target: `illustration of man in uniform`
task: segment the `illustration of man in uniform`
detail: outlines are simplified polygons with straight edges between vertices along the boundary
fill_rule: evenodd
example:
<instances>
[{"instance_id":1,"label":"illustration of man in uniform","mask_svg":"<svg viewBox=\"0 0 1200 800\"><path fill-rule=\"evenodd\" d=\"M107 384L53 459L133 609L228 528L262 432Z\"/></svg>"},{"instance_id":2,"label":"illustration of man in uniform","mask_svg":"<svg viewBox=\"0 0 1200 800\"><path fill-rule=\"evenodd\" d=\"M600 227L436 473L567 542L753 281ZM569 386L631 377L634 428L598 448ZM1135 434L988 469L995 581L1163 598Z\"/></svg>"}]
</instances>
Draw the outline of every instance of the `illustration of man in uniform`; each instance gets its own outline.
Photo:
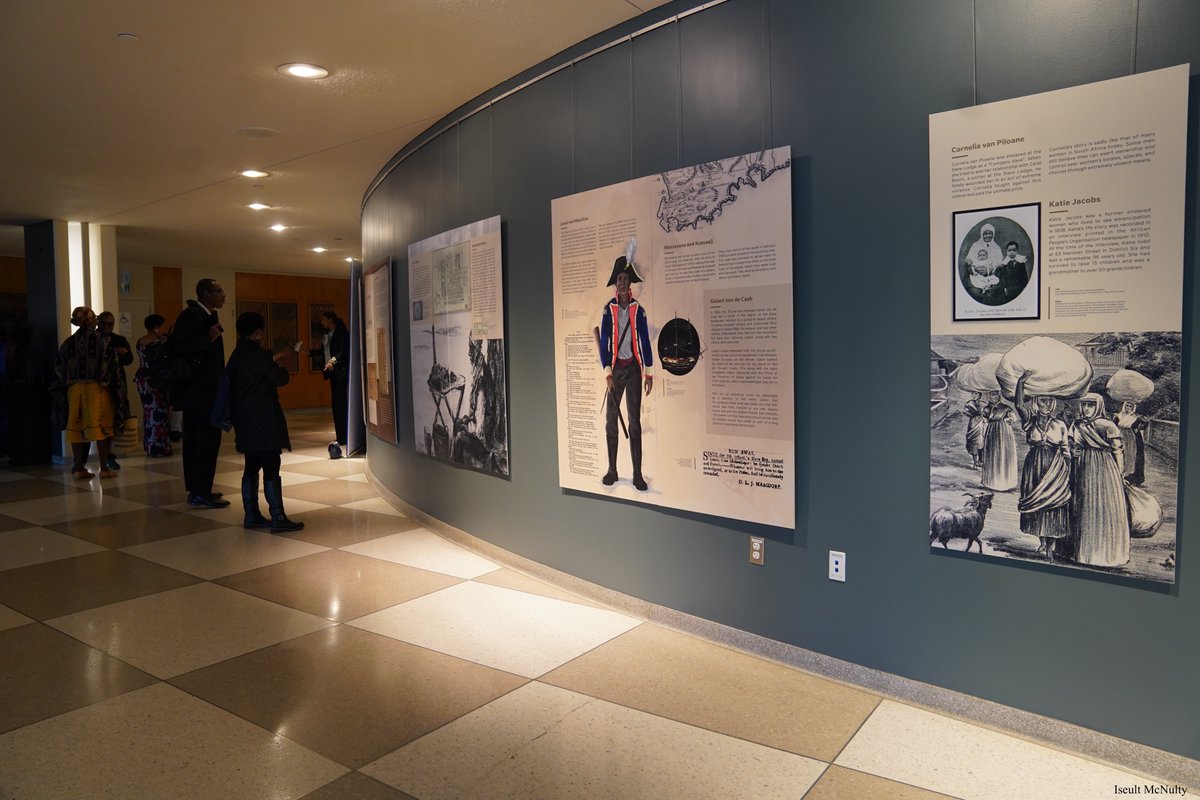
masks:
<instances>
[{"instance_id":1,"label":"illustration of man in uniform","mask_svg":"<svg viewBox=\"0 0 1200 800\"><path fill-rule=\"evenodd\" d=\"M618 478L616 463L618 448L618 422L621 398L625 398L628 434L633 472L632 483L638 491L647 491L647 484L642 474L642 447L640 413L642 390L648 396L652 389L653 353L650 342L646 310L632 296L631 285L642 281L633 261L636 242L631 239L625 255L617 257L607 286L615 286L615 295L604 307L599 332L600 359L606 374L606 427L608 470L602 478L603 485L612 486Z\"/></svg>"}]
</instances>

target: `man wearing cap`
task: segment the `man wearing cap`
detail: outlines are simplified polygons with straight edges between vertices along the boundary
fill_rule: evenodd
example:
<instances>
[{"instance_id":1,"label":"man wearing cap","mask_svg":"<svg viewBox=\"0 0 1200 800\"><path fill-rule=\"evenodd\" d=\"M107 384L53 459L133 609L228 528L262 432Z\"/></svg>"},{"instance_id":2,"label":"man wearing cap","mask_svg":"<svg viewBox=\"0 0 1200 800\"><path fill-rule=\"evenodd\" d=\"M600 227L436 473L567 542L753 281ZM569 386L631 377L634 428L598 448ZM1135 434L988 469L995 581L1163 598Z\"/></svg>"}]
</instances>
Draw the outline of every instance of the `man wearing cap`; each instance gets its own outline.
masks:
<instances>
[{"instance_id":1,"label":"man wearing cap","mask_svg":"<svg viewBox=\"0 0 1200 800\"><path fill-rule=\"evenodd\" d=\"M647 396L651 392L653 356L650 343L646 311L632 296L631 285L642 281L632 260L633 242L627 254L617 258L607 286L615 286L615 296L604 307L600 328L600 358L606 374L606 429L608 470L601 480L604 485L612 485L617 481L616 459L618 447L618 418L621 399L624 394L627 414L627 428L633 472L632 483L638 491L646 491L647 485L641 472L642 450L640 412L642 390Z\"/></svg>"}]
</instances>

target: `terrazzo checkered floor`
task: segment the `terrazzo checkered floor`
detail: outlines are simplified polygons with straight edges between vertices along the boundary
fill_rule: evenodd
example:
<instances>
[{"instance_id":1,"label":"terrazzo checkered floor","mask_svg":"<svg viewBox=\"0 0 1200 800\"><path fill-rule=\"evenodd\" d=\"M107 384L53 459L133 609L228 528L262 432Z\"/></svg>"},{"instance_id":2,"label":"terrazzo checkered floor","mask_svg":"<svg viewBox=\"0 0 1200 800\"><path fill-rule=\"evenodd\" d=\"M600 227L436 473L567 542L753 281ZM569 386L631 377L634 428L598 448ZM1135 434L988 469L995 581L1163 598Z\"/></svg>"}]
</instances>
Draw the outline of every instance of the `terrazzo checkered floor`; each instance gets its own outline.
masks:
<instances>
[{"instance_id":1,"label":"terrazzo checkered floor","mask_svg":"<svg viewBox=\"0 0 1200 800\"><path fill-rule=\"evenodd\" d=\"M425 530L384 502L365 480L363 459L327 460L324 444L332 437L326 412L289 414L295 452L283 455L284 494L289 515L307 527L288 537L241 529L240 460L226 436L216 480L235 504L224 510L192 510L183 501L181 460L127 457L116 480L76 482L59 467L0 467L0 798L220 798L396 799L667 798L1102 798L1145 778L758 659L626 616L491 562Z\"/></svg>"}]
</instances>

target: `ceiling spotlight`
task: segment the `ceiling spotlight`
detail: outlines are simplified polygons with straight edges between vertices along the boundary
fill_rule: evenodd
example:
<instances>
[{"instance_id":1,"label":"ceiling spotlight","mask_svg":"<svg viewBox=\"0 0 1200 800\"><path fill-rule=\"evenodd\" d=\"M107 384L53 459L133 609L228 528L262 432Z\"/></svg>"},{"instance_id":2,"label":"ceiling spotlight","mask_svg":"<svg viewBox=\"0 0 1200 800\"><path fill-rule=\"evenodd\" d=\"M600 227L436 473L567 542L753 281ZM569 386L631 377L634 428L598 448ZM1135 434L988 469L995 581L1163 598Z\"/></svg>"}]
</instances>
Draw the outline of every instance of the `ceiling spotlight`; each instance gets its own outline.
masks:
<instances>
[{"instance_id":1,"label":"ceiling spotlight","mask_svg":"<svg viewBox=\"0 0 1200 800\"><path fill-rule=\"evenodd\" d=\"M313 64L296 62L283 64L277 67L277 71L285 75L306 79L319 79L327 77L330 74L328 70L318 65Z\"/></svg>"},{"instance_id":2,"label":"ceiling spotlight","mask_svg":"<svg viewBox=\"0 0 1200 800\"><path fill-rule=\"evenodd\" d=\"M253 178L261 178L269 176L270 173L261 170L253 169L242 170L240 174L244 177Z\"/></svg>"},{"instance_id":3,"label":"ceiling spotlight","mask_svg":"<svg viewBox=\"0 0 1200 800\"><path fill-rule=\"evenodd\" d=\"M346 257L344 260L349 263L351 263L355 260L351 257Z\"/></svg>"},{"instance_id":4,"label":"ceiling spotlight","mask_svg":"<svg viewBox=\"0 0 1200 800\"><path fill-rule=\"evenodd\" d=\"M319 246L317 247L312 248L312 251L316 253L323 253L327 251L327 249Z\"/></svg>"},{"instance_id":5,"label":"ceiling spotlight","mask_svg":"<svg viewBox=\"0 0 1200 800\"><path fill-rule=\"evenodd\" d=\"M256 202L254 203L250 203L247 207L254 210L261 210L270 209L272 206L265 204Z\"/></svg>"},{"instance_id":6,"label":"ceiling spotlight","mask_svg":"<svg viewBox=\"0 0 1200 800\"><path fill-rule=\"evenodd\" d=\"M271 226L270 226L273 231L280 232L287 230L289 227L281 224L276 224Z\"/></svg>"}]
</instances>

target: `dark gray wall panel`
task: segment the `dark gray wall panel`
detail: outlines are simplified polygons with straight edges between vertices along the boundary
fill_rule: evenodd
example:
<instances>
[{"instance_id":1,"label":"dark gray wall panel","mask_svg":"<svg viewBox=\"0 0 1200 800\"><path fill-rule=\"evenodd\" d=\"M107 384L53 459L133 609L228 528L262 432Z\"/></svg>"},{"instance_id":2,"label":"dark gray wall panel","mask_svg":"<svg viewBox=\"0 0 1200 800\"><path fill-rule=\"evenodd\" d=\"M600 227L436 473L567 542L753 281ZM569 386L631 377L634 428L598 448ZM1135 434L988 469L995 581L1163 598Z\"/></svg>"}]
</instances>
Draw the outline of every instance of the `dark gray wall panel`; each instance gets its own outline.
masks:
<instances>
[{"instance_id":1,"label":"dark gray wall panel","mask_svg":"<svg viewBox=\"0 0 1200 800\"><path fill-rule=\"evenodd\" d=\"M1135 29L1138 0L1078 0L1048 3L1043 0L975 0L978 93L977 102L984 103L1118 77L1129 73L1132 67Z\"/></svg>"},{"instance_id":2,"label":"dark gray wall panel","mask_svg":"<svg viewBox=\"0 0 1200 800\"><path fill-rule=\"evenodd\" d=\"M981 102L1126 75L1136 35L1141 70L1195 58L1200 42L1200 14L1193 0L1122 0L1051 4L1020 0L917 0L905 1L732 0L619 45L507 97L441 136L439 159L408 157L369 199L364 210L364 253L404 252L411 239L498 213L503 217L507 300L512 479L505 481L415 456L402 409L400 448L371 441L370 468L397 493L437 517L529 558L631 595L843 659L1095 728L1196 758L1200 740L1187 699L1200 691L1200 680L1188 666L1200 657L1200 639L1191 635L1200 600L1186 594L1190 516L1200 474L1185 456L1180 511L1180 585L1165 587L927 550L928 442L924 351L928 343L928 114L971 105L977 85ZM558 490L551 279L550 201L557 196L702 161L784 143L792 147L798 514L794 532L611 501ZM1192 80L1184 330L1192 347L1186 380L1197 373L1194 322L1200 304L1193 273L1196 245L1197 81ZM836 585L825 579L826 552L832 548L848 551L850 582ZM746 533L769 536L766 567L746 564ZM1187 394L1185 454L1200 452L1200 435L1187 422L1200 400ZM407 369L407 329L397 322L398 361ZM687 10L678 2L658 14Z\"/></svg>"},{"instance_id":3,"label":"dark gray wall panel","mask_svg":"<svg viewBox=\"0 0 1200 800\"><path fill-rule=\"evenodd\" d=\"M683 167L680 158L681 112L679 46L679 26L667 25L635 38L631 44L633 55L633 90L634 116L630 125L634 143L634 175L641 176Z\"/></svg>"},{"instance_id":4,"label":"dark gray wall panel","mask_svg":"<svg viewBox=\"0 0 1200 800\"><path fill-rule=\"evenodd\" d=\"M678 24L680 40L682 131L682 163L688 165L724 158L761 149L766 146L770 77L767 66L767 34L764 22L766 11L762 0L745 0L724 4L685 18Z\"/></svg>"},{"instance_id":5,"label":"dark gray wall panel","mask_svg":"<svg viewBox=\"0 0 1200 800\"><path fill-rule=\"evenodd\" d=\"M573 66L575 132L574 193L614 183L613 175L623 176L616 180L633 179L632 148L632 44L626 43L602 52Z\"/></svg>"},{"instance_id":6,"label":"dark gray wall panel","mask_svg":"<svg viewBox=\"0 0 1200 800\"><path fill-rule=\"evenodd\" d=\"M1137 35L1136 67L1139 72L1187 63L1200 66L1200 4L1192 0L1140 0Z\"/></svg>"}]
</instances>

